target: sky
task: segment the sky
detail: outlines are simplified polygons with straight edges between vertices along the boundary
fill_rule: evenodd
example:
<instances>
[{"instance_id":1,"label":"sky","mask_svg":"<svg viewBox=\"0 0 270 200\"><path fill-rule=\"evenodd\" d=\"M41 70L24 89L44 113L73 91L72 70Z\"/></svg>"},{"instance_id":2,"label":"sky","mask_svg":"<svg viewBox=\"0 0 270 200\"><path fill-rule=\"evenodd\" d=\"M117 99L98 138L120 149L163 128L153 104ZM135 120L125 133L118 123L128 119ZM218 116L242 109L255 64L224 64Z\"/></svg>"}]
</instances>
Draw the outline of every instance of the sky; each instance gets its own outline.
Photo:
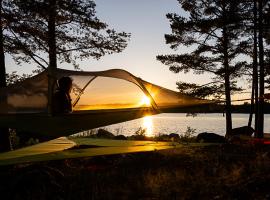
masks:
<instances>
[{"instance_id":1,"label":"sky","mask_svg":"<svg viewBox=\"0 0 270 200\"><path fill-rule=\"evenodd\" d=\"M165 44L164 34L171 33L169 22L166 17L166 13L177 13L181 15L185 15L177 0L95 0L96 4L96 16L101 20L109 25L109 27L121 32L123 31L131 34L131 38L126 49L122 52L104 56L100 60L89 59L79 62L80 68L86 71L98 71L116 68L124 69L145 80L172 90L176 90L176 81L182 81L193 82L201 84L209 82L209 76L205 75L193 75L192 73L186 74L175 74L169 70L167 66L156 60L156 56L163 54L182 53L188 51L183 47L176 51L171 50L168 45ZM7 56L7 72L15 71L28 73L35 69L35 65L26 65L18 66L13 63L9 56ZM72 69L72 67L65 64L61 64L60 68Z\"/></svg>"},{"instance_id":2,"label":"sky","mask_svg":"<svg viewBox=\"0 0 270 200\"><path fill-rule=\"evenodd\" d=\"M123 31L131 33L131 38L126 49L122 53L109 55L102 58L98 61L91 61L91 66L99 69L120 68L125 69L137 76L138 76L145 80L170 89L176 90L176 81L186 81L190 82L195 79L197 83L206 83L208 76L201 76L190 74L175 74L169 70L167 66L156 60L156 56L161 54L182 53L187 50L183 47L177 51L173 51L165 42L164 34L172 33L171 32L169 20L165 17L167 13L178 13L181 15L185 15L177 0L96 0L97 8L96 6L97 15L100 19L106 22L110 27L114 28L118 31Z\"/></svg>"}]
</instances>

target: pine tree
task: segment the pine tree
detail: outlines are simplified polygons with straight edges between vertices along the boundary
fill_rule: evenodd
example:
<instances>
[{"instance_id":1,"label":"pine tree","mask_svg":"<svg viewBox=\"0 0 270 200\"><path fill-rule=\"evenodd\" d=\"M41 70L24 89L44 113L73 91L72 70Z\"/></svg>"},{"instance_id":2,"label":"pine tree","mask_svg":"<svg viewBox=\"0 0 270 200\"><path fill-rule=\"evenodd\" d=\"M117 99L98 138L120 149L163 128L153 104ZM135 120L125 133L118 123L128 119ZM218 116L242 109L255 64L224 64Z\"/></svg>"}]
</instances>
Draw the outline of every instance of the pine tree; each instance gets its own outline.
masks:
<instances>
[{"instance_id":1,"label":"pine tree","mask_svg":"<svg viewBox=\"0 0 270 200\"><path fill-rule=\"evenodd\" d=\"M270 48L266 49L266 43L270 44L269 43L270 33L270 24L269 20L270 14L270 7L269 9L270 4L269 0L258 0L258 47L259 69L259 92L258 113L258 137L262 138L264 135L263 136L264 130L264 98L265 86L265 80L267 69L266 71L267 62L265 62L265 57L267 60L269 49Z\"/></svg>"},{"instance_id":2,"label":"pine tree","mask_svg":"<svg viewBox=\"0 0 270 200\"><path fill-rule=\"evenodd\" d=\"M124 32L119 33L112 29L109 29L107 24L99 20L95 15L95 5L94 1L89 0L0 0L1 11L0 14L0 87L6 87L6 78L5 53L10 54L18 64L25 62L31 63L36 62L40 68L45 69L49 66L49 73L53 75L53 70L57 68L57 61L69 63L73 64L75 68L79 67L75 60L80 59L84 59L93 58L98 59L104 55L122 51L126 46L130 35ZM0 150L2 146L5 150L9 150L4 146L10 146L7 142L8 134L0 134ZM51 94L54 81L56 81L50 77L49 90Z\"/></svg>"},{"instance_id":3,"label":"pine tree","mask_svg":"<svg viewBox=\"0 0 270 200\"><path fill-rule=\"evenodd\" d=\"M78 68L77 59L81 59L93 58L98 59L106 54L109 54L122 51L127 45L129 34L124 32L118 33L114 30L108 28L108 25L98 19L95 15L95 1L87 0L19 0L14 0L16 4L23 12L26 19L24 22L27 28L31 27L30 29L23 32L20 30L16 31L20 36L20 38L24 38L26 44L31 44L28 48L30 49L30 53L35 52L38 56L40 63L42 62L49 67L48 70L49 75L48 100L48 110L51 114L52 96L55 81L54 72L57 67L57 61L73 64L75 68ZM33 55L26 57L18 57L18 59L32 59ZM48 54L48 61L41 55ZM30 15L33 20L28 20Z\"/></svg>"},{"instance_id":4,"label":"pine tree","mask_svg":"<svg viewBox=\"0 0 270 200\"><path fill-rule=\"evenodd\" d=\"M255 114L255 135L257 138L258 128L258 53L257 42L258 38L257 29L257 13L258 15L257 8L257 0L253 0L253 29L252 27L253 33L253 52L252 56L253 60L252 71L252 87L251 106L251 111L250 115L249 124L247 125L251 126L252 117L253 111Z\"/></svg>"},{"instance_id":5,"label":"pine tree","mask_svg":"<svg viewBox=\"0 0 270 200\"><path fill-rule=\"evenodd\" d=\"M183 45L192 48L191 52L189 53L170 55L161 55L157 56L157 59L170 67L170 70L176 73L181 72L187 72L192 71L197 74L208 73L214 74L216 79L223 82L225 91L224 92L226 103L226 135L230 135L232 129L231 106L232 81L241 75L241 71L247 63L244 61L237 60L237 56L243 53L247 47L247 42L240 39L241 37L244 24L242 22L241 15L246 9L245 5L237 1L233 0L178 0L184 10L188 13L187 17L174 14L166 14L171 23L172 34L165 35L166 43L169 44L172 49L176 49Z\"/></svg>"},{"instance_id":6,"label":"pine tree","mask_svg":"<svg viewBox=\"0 0 270 200\"><path fill-rule=\"evenodd\" d=\"M35 55L31 54L18 57L17 60L29 61L33 55L45 67L52 65L56 67L57 61L61 63L72 63L76 69L79 67L75 60L80 59L84 59L93 58L98 59L106 54L109 54L121 52L126 46L130 35L124 32L117 33L114 29L110 29L106 23L100 21L95 15L95 3L91 0L14 0L15 3L22 12L23 18L22 22L25 26L25 30L18 29L16 32L24 43L28 45L30 52L35 52Z\"/></svg>"},{"instance_id":7,"label":"pine tree","mask_svg":"<svg viewBox=\"0 0 270 200\"><path fill-rule=\"evenodd\" d=\"M6 87L6 76L5 59L3 43L4 39L3 32L3 8L2 6L3 2L4 1L0 0L0 86L1 88ZM6 151L10 150L9 129L5 127L1 127L0 132L0 151Z\"/></svg>"},{"instance_id":8,"label":"pine tree","mask_svg":"<svg viewBox=\"0 0 270 200\"><path fill-rule=\"evenodd\" d=\"M17 14L11 1L7 0L0 0L0 88L3 88L7 86L6 71L5 57L5 53L8 53L12 55L16 54L21 51L21 47L18 43L16 38L14 38L11 32L8 31L11 29L13 23L17 23ZM1 127L0 130L0 151L6 151L11 150L11 147L9 137L9 131L8 127ZM6 101L6 97L2 95L1 100L2 101Z\"/></svg>"}]
</instances>

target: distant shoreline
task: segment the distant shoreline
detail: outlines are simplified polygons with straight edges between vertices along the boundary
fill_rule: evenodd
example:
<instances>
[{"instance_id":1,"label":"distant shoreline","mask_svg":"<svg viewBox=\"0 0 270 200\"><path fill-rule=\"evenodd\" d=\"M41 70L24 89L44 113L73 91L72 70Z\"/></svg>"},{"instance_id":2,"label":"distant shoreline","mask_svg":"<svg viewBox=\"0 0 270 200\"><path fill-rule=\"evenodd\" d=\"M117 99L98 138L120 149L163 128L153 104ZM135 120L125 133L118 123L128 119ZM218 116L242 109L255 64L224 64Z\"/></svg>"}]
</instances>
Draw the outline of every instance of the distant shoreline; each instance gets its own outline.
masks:
<instances>
[{"instance_id":1,"label":"distant shoreline","mask_svg":"<svg viewBox=\"0 0 270 200\"><path fill-rule=\"evenodd\" d=\"M188 107L171 108L161 109L162 112L169 113L223 113L225 112L225 108L224 105L212 104L206 104L208 105L203 105ZM247 103L239 105L232 105L231 111L233 112L231 113L236 113L249 114L251 110L251 105ZM264 107L264 113L266 114L270 114L270 103L265 102Z\"/></svg>"}]
</instances>

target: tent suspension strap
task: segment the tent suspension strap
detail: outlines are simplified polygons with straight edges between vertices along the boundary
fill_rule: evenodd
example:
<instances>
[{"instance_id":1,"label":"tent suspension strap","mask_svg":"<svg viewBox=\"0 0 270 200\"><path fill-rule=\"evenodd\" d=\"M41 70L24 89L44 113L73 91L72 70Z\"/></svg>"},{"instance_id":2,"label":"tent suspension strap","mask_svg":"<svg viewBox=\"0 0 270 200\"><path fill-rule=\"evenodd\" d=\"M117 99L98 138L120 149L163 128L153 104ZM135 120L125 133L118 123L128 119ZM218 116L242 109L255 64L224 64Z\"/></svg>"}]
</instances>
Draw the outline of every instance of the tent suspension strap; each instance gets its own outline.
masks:
<instances>
[{"instance_id":1,"label":"tent suspension strap","mask_svg":"<svg viewBox=\"0 0 270 200\"><path fill-rule=\"evenodd\" d=\"M95 77L90 79L87 83L82 89L76 98L72 106L75 107L78 102L79 101L81 96L86 88L87 88L89 84L97 78L97 76L95 76Z\"/></svg>"},{"instance_id":2,"label":"tent suspension strap","mask_svg":"<svg viewBox=\"0 0 270 200\"><path fill-rule=\"evenodd\" d=\"M151 105L153 109L157 111L158 109L158 107L155 101L152 96L146 88L140 81L140 80L137 79L137 80L139 84L138 86L139 86L147 97L150 98L151 102Z\"/></svg>"}]
</instances>

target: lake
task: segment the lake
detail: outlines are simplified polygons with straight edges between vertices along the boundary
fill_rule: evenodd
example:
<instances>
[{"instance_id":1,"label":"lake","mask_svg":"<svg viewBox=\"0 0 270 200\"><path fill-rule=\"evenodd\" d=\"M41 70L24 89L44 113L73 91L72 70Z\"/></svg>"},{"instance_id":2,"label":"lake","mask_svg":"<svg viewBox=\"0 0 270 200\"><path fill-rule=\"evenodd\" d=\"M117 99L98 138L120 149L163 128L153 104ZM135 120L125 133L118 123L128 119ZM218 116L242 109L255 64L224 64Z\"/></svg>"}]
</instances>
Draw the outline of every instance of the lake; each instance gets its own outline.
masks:
<instances>
[{"instance_id":1,"label":"lake","mask_svg":"<svg viewBox=\"0 0 270 200\"><path fill-rule=\"evenodd\" d=\"M185 132L188 126L189 127L196 130L195 135L202 132L211 132L223 135L225 134L225 116L221 113L199 114L195 117L189 116L187 117L185 113L165 113L151 116L147 116L143 118L104 127L101 127L117 135L122 134L128 136L134 134L140 127L146 130L146 136L152 136L162 134L176 133L181 134ZM233 122L233 127L246 126L248 121L248 114L232 114ZM265 132L270 133L270 114L265 114Z\"/></svg>"}]
</instances>

